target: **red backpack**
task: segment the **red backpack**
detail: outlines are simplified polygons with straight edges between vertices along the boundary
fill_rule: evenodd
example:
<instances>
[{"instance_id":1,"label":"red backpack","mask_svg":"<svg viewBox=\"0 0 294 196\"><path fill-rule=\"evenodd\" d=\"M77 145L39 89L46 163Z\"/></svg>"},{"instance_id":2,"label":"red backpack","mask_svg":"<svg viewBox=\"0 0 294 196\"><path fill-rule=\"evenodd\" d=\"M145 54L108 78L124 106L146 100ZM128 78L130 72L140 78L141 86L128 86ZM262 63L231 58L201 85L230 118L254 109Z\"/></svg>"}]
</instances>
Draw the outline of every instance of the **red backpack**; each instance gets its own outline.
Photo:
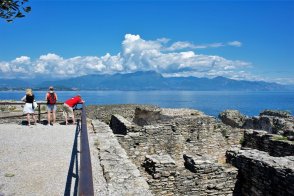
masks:
<instances>
[{"instance_id":1,"label":"red backpack","mask_svg":"<svg viewBox=\"0 0 294 196\"><path fill-rule=\"evenodd\" d=\"M55 93L49 93L47 97L47 104L56 104L56 97Z\"/></svg>"}]
</instances>

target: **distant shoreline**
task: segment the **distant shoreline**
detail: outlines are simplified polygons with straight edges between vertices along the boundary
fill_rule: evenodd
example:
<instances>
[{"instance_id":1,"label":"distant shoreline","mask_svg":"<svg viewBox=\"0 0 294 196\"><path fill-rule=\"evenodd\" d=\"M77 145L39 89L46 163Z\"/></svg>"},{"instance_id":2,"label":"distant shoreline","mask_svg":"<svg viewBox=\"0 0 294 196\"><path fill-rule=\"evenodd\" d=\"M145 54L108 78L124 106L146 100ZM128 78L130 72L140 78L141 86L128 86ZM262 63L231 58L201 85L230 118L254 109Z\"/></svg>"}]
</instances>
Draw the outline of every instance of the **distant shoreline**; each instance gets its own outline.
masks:
<instances>
[{"instance_id":1,"label":"distant shoreline","mask_svg":"<svg viewBox=\"0 0 294 196\"><path fill-rule=\"evenodd\" d=\"M215 116L226 109L235 109L247 115L253 116L258 114L265 109L288 110L294 113L294 104L293 100L294 96L294 92L284 91L275 92L264 91L266 92L256 91L252 92L248 91L183 91L165 91L161 90L147 91L122 91L116 90L92 91L88 90L76 91L62 91L56 90L59 101L64 101L73 96L80 94L85 100L87 105L131 104L151 104L169 108L191 108L203 111L207 114ZM1 91L0 100L14 100L19 101L25 94L25 90L19 91ZM46 91L34 91L35 97L37 101L44 100Z\"/></svg>"},{"instance_id":2,"label":"distant shoreline","mask_svg":"<svg viewBox=\"0 0 294 196\"><path fill-rule=\"evenodd\" d=\"M55 91L72 92L76 92L91 91L96 92L103 91L107 92L108 91L113 91L130 92L134 91L135 92L153 91L172 92L216 92L280 92L278 93L287 92L294 92L294 90L262 90L264 91L256 90L227 90L229 89L221 90L200 90L180 89L139 89L141 90L135 89L127 89L129 90L123 89L86 89L68 90L55 88ZM3 89L0 89L0 92L17 92L24 91L28 88L24 88L22 89L11 89L7 90ZM48 89L36 89L32 88L33 91L41 92L46 91L48 91Z\"/></svg>"}]
</instances>

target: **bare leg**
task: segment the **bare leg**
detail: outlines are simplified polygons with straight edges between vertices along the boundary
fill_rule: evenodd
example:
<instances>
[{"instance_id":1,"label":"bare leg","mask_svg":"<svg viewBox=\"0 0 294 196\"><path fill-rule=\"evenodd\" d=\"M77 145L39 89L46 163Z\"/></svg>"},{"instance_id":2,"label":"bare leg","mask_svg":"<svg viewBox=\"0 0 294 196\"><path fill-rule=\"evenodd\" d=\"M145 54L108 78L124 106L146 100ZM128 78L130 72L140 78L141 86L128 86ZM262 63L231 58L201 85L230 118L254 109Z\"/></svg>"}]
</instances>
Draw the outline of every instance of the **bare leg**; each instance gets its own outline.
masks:
<instances>
[{"instance_id":1,"label":"bare leg","mask_svg":"<svg viewBox=\"0 0 294 196\"><path fill-rule=\"evenodd\" d=\"M67 126L68 122L68 118L66 113L65 118L65 123Z\"/></svg>"},{"instance_id":2,"label":"bare leg","mask_svg":"<svg viewBox=\"0 0 294 196\"><path fill-rule=\"evenodd\" d=\"M27 116L27 120L29 126L30 124L30 114L28 112Z\"/></svg>"},{"instance_id":3,"label":"bare leg","mask_svg":"<svg viewBox=\"0 0 294 196\"><path fill-rule=\"evenodd\" d=\"M47 113L48 125L50 125L50 111L49 109Z\"/></svg>"},{"instance_id":4,"label":"bare leg","mask_svg":"<svg viewBox=\"0 0 294 196\"><path fill-rule=\"evenodd\" d=\"M33 112L32 117L33 119L36 126L36 119L34 114Z\"/></svg>"},{"instance_id":5,"label":"bare leg","mask_svg":"<svg viewBox=\"0 0 294 196\"><path fill-rule=\"evenodd\" d=\"M56 121L56 111L53 110L52 112L53 120L54 125Z\"/></svg>"},{"instance_id":6,"label":"bare leg","mask_svg":"<svg viewBox=\"0 0 294 196\"><path fill-rule=\"evenodd\" d=\"M73 124L75 124L75 121L74 112L72 116Z\"/></svg>"}]
</instances>

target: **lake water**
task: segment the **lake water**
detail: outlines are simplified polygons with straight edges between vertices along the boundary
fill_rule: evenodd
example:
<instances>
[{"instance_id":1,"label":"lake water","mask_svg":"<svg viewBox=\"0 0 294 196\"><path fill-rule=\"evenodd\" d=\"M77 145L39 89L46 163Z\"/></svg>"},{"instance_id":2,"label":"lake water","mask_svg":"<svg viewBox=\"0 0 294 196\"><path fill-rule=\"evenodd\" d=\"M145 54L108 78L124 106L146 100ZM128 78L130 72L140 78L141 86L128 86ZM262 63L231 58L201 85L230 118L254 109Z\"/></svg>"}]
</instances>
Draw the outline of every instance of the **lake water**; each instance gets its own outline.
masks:
<instances>
[{"instance_id":1,"label":"lake water","mask_svg":"<svg viewBox=\"0 0 294 196\"><path fill-rule=\"evenodd\" d=\"M60 101L64 101L74 95L80 94L86 102L87 105L98 104L153 104L161 107L178 108L193 108L204 112L210 115L217 116L222 111L229 109L237 109L242 113L250 116L257 115L262 111L266 109L270 109L289 110L293 115L294 109L294 92L249 92L215 91L59 91L57 93ZM0 100L20 100L24 95L24 91L2 91L0 94ZM46 91L36 91L35 94L36 100L44 100Z\"/></svg>"}]
</instances>

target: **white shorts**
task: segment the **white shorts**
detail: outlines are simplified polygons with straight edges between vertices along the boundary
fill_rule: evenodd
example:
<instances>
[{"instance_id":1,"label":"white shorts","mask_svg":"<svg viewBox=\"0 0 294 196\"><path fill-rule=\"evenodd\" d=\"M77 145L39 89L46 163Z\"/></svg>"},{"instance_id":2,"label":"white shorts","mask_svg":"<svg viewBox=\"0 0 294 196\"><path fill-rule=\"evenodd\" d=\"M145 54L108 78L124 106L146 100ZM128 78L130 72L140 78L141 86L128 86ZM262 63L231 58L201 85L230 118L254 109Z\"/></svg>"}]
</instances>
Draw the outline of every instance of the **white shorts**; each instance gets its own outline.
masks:
<instances>
[{"instance_id":1,"label":"white shorts","mask_svg":"<svg viewBox=\"0 0 294 196\"><path fill-rule=\"evenodd\" d=\"M26 103L24 107L23 112L26 114L33 114L34 113L34 109L32 107L32 103Z\"/></svg>"}]
</instances>

